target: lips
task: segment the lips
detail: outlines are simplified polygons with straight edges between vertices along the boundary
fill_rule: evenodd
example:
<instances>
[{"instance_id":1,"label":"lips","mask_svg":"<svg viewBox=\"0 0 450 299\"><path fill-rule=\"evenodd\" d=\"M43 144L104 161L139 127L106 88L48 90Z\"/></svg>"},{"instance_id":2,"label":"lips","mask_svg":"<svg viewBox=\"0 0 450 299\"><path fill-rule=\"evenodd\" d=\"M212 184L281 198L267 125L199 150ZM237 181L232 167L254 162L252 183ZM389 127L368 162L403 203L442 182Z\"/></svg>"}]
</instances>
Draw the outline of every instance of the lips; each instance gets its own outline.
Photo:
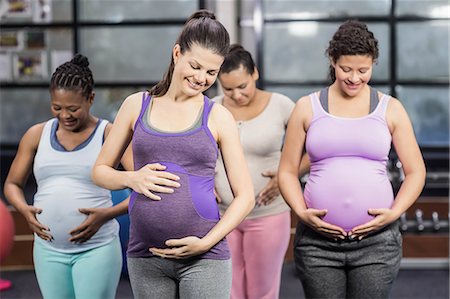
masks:
<instances>
[{"instance_id":1,"label":"lips","mask_svg":"<svg viewBox=\"0 0 450 299\"><path fill-rule=\"evenodd\" d=\"M188 79L187 80L189 85L192 89L197 90L201 90L204 86L204 84L200 84L192 82Z\"/></svg>"},{"instance_id":2,"label":"lips","mask_svg":"<svg viewBox=\"0 0 450 299\"><path fill-rule=\"evenodd\" d=\"M69 127L74 126L76 124L76 120L72 120L68 121L67 120L63 120L61 121L64 126Z\"/></svg>"},{"instance_id":3,"label":"lips","mask_svg":"<svg viewBox=\"0 0 450 299\"><path fill-rule=\"evenodd\" d=\"M360 86L360 84L355 84L346 82L346 86L350 89L358 89Z\"/></svg>"}]
</instances>

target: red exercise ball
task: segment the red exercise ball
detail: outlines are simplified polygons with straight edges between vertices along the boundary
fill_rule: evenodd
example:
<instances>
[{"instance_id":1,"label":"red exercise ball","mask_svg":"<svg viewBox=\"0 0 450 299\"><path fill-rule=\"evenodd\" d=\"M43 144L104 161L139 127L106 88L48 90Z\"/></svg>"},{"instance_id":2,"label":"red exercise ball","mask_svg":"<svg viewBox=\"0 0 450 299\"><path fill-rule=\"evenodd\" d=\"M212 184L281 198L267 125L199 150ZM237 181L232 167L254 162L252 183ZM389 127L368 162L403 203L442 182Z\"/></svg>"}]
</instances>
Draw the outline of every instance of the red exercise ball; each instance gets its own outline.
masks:
<instances>
[{"instance_id":1,"label":"red exercise ball","mask_svg":"<svg viewBox=\"0 0 450 299\"><path fill-rule=\"evenodd\" d=\"M0 262L3 262L10 252L12 248L14 241L14 237L15 231L13 219L6 205L0 197Z\"/></svg>"}]
</instances>

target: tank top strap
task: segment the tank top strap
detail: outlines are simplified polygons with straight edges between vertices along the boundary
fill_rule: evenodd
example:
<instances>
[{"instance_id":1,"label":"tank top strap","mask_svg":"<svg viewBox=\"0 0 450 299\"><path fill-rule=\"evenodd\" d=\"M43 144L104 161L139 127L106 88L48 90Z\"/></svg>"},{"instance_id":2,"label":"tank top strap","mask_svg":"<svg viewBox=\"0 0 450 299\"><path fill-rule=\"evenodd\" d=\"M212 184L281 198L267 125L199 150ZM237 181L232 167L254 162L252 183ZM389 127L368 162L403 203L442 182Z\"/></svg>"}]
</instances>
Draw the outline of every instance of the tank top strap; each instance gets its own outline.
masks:
<instances>
[{"instance_id":1,"label":"tank top strap","mask_svg":"<svg viewBox=\"0 0 450 299\"><path fill-rule=\"evenodd\" d=\"M151 96L150 95L147 91L143 93L142 98L141 110L139 115L134 125L134 130L136 130L136 127L139 122L145 120L144 115L151 100Z\"/></svg>"},{"instance_id":2,"label":"tank top strap","mask_svg":"<svg viewBox=\"0 0 450 299\"><path fill-rule=\"evenodd\" d=\"M41 136L39 143L39 147L48 146L51 144L51 135L52 127L55 122L57 122L57 120L56 118L52 118L45 123Z\"/></svg>"},{"instance_id":3,"label":"tank top strap","mask_svg":"<svg viewBox=\"0 0 450 299\"><path fill-rule=\"evenodd\" d=\"M380 100L379 101L379 105L380 107L375 112L376 115L384 119L385 119L387 109L391 96L386 94L382 94L382 96Z\"/></svg>"},{"instance_id":4,"label":"tank top strap","mask_svg":"<svg viewBox=\"0 0 450 299\"><path fill-rule=\"evenodd\" d=\"M207 127L209 115L211 111L213 104L214 106L214 101L210 100L207 96L204 96L204 104L202 120L202 125L203 127Z\"/></svg>"},{"instance_id":5,"label":"tank top strap","mask_svg":"<svg viewBox=\"0 0 450 299\"><path fill-rule=\"evenodd\" d=\"M322 105L321 100L321 98L326 98L325 102L328 103L328 90L329 89L325 88L321 90L320 91L320 95L319 97L319 92L315 92L310 94L309 97L310 97L313 114L313 119L320 117L325 115L325 109Z\"/></svg>"},{"instance_id":6,"label":"tank top strap","mask_svg":"<svg viewBox=\"0 0 450 299\"><path fill-rule=\"evenodd\" d=\"M152 98L148 92L144 92L142 98L142 104L140 113L139 118L139 119L143 119L142 118L144 114L147 109L148 106L151 101L151 97Z\"/></svg>"},{"instance_id":7,"label":"tank top strap","mask_svg":"<svg viewBox=\"0 0 450 299\"><path fill-rule=\"evenodd\" d=\"M372 87L370 87L370 104L369 113L371 113L375 110L379 103L380 102L378 96L378 90Z\"/></svg>"},{"instance_id":8,"label":"tank top strap","mask_svg":"<svg viewBox=\"0 0 450 299\"><path fill-rule=\"evenodd\" d=\"M100 119L100 123L96 129L96 130L94 138L97 138L101 140L101 144L103 144L105 140L105 131L108 124L109 123L108 120L102 119Z\"/></svg>"}]
</instances>

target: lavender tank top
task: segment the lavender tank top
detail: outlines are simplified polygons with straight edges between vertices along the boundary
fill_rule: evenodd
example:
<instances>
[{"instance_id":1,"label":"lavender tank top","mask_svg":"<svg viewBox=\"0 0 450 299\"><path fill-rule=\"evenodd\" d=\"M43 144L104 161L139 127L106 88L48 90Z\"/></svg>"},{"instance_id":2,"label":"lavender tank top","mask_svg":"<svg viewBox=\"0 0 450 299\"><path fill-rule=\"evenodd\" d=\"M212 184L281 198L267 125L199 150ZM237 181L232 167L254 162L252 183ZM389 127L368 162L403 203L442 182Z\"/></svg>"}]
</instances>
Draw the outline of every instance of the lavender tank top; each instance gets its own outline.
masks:
<instances>
[{"instance_id":1,"label":"lavender tank top","mask_svg":"<svg viewBox=\"0 0 450 299\"><path fill-rule=\"evenodd\" d=\"M392 138L385 119L385 114L390 97L383 94L374 111L365 116L357 118L346 118L334 116L325 111L321 104L317 92L310 95L312 105L313 117L306 138L306 149L311 161L310 175L306 184L304 194L307 207L318 209L328 209L327 215L322 219L327 222L342 227L345 231L349 231L354 227L374 218L366 211L371 208L391 208L394 198L392 186L388 178L386 166Z\"/></svg>"},{"instance_id":2,"label":"lavender tank top","mask_svg":"<svg viewBox=\"0 0 450 299\"><path fill-rule=\"evenodd\" d=\"M205 95L201 127L181 133L165 133L154 130L145 124L145 118L149 117L145 112L151 101L151 96L144 94L141 112L134 128L132 143L134 162L134 168L137 170L150 163L159 163L166 166L166 170L179 176L181 187L174 189L174 193L168 194L154 192L163 199L159 201L154 201L141 194L132 191L129 205L130 227L130 238L127 253L129 257L152 257L149 247L166 248L165 241L169 239L176 239L191 236L204 237L216 224L220 218L219 211L214 192L214 179L218 150L217 144L207 125L208 119L213 103ZM226 240L223 239L207 252L196 258L221 259L229 259L230 255Z\"/></svg>"}]
</instances>

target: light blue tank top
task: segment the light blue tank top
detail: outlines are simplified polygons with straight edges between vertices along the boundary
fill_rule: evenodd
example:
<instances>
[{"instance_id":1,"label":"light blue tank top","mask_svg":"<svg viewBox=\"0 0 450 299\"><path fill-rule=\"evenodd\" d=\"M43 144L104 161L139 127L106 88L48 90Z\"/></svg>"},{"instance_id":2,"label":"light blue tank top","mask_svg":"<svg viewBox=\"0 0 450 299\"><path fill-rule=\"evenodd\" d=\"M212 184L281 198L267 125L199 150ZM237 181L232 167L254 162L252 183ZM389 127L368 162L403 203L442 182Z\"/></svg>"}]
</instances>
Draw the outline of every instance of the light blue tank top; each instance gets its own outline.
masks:
<instances>
[{"instance_id":1,"label":"light blue tank top","mask_svg":"<svg viewBox=\"0 0 450 299\"><path fill-rule=\"evenodd\" d=\"M94 184L91 179L91 171L102 146L104 131L108 122L103 119L89 138L84 142L82 147L78 147L72 151L66 151L56 146L56 131L51 128L58 119L51 119L45 124L35 158L33 169L37 184L37 191L34 197L34 206L43 209L42 213L36 216L39 221L50 228L50 232L54 239L52 242L47 242L35 235L35 240L57 251L67 253L75 253L98 247L106 244L113 240L118 234L119 226L115 219L106 222L91 239L81 244L73 244L67 240L72 236L68 233L83 222L88 216L79 212L78 208L105 208L112 207L111 192Z\"/></svg>"}]
</instances>

